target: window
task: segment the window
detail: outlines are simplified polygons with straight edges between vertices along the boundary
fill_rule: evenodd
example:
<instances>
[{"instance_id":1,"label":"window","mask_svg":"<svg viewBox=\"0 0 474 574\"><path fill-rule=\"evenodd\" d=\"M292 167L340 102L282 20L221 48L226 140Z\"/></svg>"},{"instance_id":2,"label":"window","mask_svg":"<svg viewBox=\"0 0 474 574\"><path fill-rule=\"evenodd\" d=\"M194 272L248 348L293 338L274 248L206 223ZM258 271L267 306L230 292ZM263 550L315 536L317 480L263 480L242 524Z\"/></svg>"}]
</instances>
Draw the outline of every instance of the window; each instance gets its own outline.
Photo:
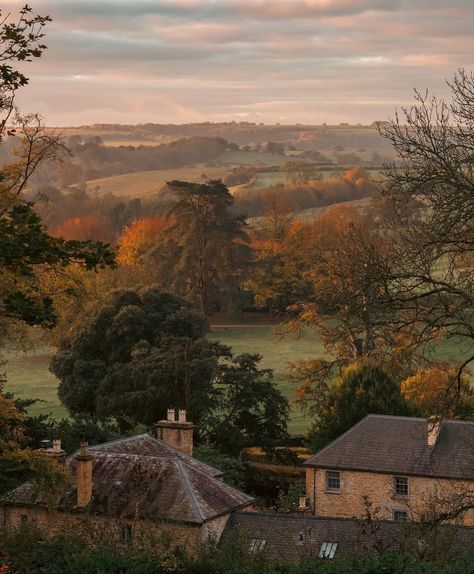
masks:
<instances>
[{"instance_id":1,"label":"window","mask_svg":"<svg viewBox=\"0 0 474 574\"><path fill-rule=\"evenodd\" d=\"M335 491L337 492L341 490L341 485L340 472L332 471L327 471L326 474L326 490L329 491Z\"/></svg>"},{"instance_id":2,"label":"window","mask_svg":"<svg viewBox=\"0 0 474 574\"><path fill-rule=\"evenodd\" d=\"M132 539L132 526L130 525L124 525L120 527L119 538L119 540L120 544L127 545L131 543Z\"/></svg>"},{"instance_id":3,"label":"window","mask_svg":"<svg viewBox=\"0 0 474 574\"><path fill-rule=\"evenodd\" d=\"M28 523L28 516L24 514L23 513L20 517L20 525L24 525Z\"/></svg>"},{"instance_id":4,"label":"window","mask_svg":"<svg viewBox=\"0 0 474 574\"><path fill-rule=\"evenodd\" d=\"M408 477L395 476L394 479L394 492L395 496L400 496L407 497L409 493Z\"/></svg>"},{"instance_id":5,"label":"window","mask_svg":"<svg viewBox=\"0 0 474 574\"><path fill-rule=\"evenodd\" d=\"M321 546L319 554L319 558L326 558L331 559L334 557L338 544L337 542L323 542Z\"/></svg>"},{"instance_id":6,"label":"window","mask_svg":"<svg viewBox=\"0 0 474 574\"><path fill-rule=\"evenodd\" d=\"M393 520L399 522L406 522L408 519L408 515L407 511L399 510L394 510L393 513Z\"/></svg>"},{"instance_id":7,"label":"window","mask_svg":"<svg viewBox=\"0 0 474 574\"><path fill-rule=\"evenodd\" d=\"M249 546L249 553L252 554L256 554L263 551L266 545L266 540L264 539L252 539Z\"/></svg>"}]
</instances>

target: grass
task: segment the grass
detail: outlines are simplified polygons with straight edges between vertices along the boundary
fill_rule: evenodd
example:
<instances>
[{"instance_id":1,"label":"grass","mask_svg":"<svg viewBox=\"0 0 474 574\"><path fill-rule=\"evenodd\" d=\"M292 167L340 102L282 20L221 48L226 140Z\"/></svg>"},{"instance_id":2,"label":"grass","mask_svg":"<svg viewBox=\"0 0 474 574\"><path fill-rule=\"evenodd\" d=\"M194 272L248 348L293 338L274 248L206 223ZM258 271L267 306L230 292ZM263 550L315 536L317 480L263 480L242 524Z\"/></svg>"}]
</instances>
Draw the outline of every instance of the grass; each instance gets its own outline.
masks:
<instances>
[{"instance_id":1,"label":"grass","mask_svg":"<svg viewBox=\"0 0 474 574\"><path fill-rule=\"evenodd\" d=\"M287 338L280 342L276 338L273 325L244 326L230 327L213 327L209 337L220 341L225 344L231 345L237 354L248 352L257 352L263 356L262 367L274 369L276 380L281 390L287 397L291 396L292 386L285 374L287 363L310 355L321 354L323 350L318 340L312 336L302 339ZM66 411L59 403L57 392L58 380L49 372L48 367L52 353L52 349L45 347L38 347L26 354L8 354L6 390L13 393L22 398L38 398L44 401L31 407L31 414L51 413L55 418L60 418L66 415ZM292 408L291 416L290 431L294 434L305 432L308 422L302 414Z\"/></svg>"},{"instance_id":2,"label":"grass","mask_svg":"<svg viewBox=\"0 0 474 574\"><path fill-rule=\"evenodd\" d=\"M291 399L293 387L287 376L287 364L309 356L324 356L324 350L318 338L309 334L302 338L286 337L279 341L274 333L275 325L244 325L228 327L216 326L212 328L209 337L231 346L236 354L248 352L262 354L262 367L273 369L276 381L280 389L287 398ZM292 406L289 429L291 434L297 434L304 433L308 426L308 419L299 411Z\"/></svg>"},{"instance_id":3,"label":"grass","mask_svg":"<svg viewBox=\"0 0 474 574\"><path fill-rule=\"evenodd\" d=\"M54 418L61 418L67 415L65 408L59 402L57 391L58 381L48 369L52 354L52 348L41 346L27 353L6 353L7 363L6 369L7 379L6 391L13 393L21 398L30 398L42 400L29 408L32 415L51 413Z\"/></svg>"},{"instance_id":4,"label":"grass","mask_svg":"<svg viewBox=\"0 0 474 574\"><path fill-rule=\"evenodd\" d=\"M262 354L262 367L273 369L277 384L286 397L291 400L293 387L287 376L287 364L303 358L323 356L324 350L317 336L308 334L301 338L287 337L280 340L275 336L275 325L262 325L213 326L209 337L231 346L236 354L248 352ZM48 367L52 352L51 348L38 346L27 354L8 354L6 390L22 398L37 398L43 400L30 408L32 414L50 413L56 418L66 417L66 411L59 403L57 392L58 380L49 372ZM436 359L458 361L463 357L469 356L473 351L473 345L461 344L453 338L443 342L436 351ZM292 405L289 428L291 434L304 433L308 427L309 420Z\"/></svg>"},{"instance_id":5,"label":"grass","mask_svg":"<svg viewBox=\"0 0 474 574\"><path fill-rule=\"evenodd\" d=\"M90 180L87 183L89 189L94 190L99 186L99 193L104 194L111 193L117 196L133 198L140 197L145 197L149 195L158 193L167 181L176 180L180 180L196 182L202 182L208 179L220 179L230 172L229 167L221 165L210 167L203 164L199 164L193 167L188 167L166 170L138 171L110 177Z\"/></svg>"}]
</instances>

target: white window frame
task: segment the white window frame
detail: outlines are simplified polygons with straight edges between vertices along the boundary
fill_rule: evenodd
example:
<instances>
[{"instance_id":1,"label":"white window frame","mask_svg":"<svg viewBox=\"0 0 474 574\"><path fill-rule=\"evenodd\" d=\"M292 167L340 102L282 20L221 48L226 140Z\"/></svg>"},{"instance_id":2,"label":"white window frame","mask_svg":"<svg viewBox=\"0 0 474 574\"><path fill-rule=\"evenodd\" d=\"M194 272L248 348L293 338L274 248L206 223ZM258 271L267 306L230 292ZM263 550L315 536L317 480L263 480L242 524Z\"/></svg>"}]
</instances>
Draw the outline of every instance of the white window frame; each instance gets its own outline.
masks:
<instances>
[{"instance_id":1,"label":"white window frame","mask_svg":"<svg viewBox=\"0 0 474 574\"><path fill-rule=\"evenodd\" d=\"M341 473L338 471L334 471L326 470L325 473L325 488L327 492L331 492L340 493L342 484ZM334 480L337 478L340 485L336 488L334 487L330 487L329 482L331 479ZM333 475L337 475L337 477L335 476L330 476L331 474Z\"/></svg>"},{"instance_id":2,"label":"white window frame","mask_svg":"<svg viewBox=\"0 0 474 574\"><path fill-rule=\"evenodd\" d=\"M319 558L324 559L333 559L338 546L338 542L323 542L321 545L319 554Z\"/></svg>"},{"instance_id":3,"label":"white window frame","mask_svg":"<svg viewBox=\"0 0 474 574\"><path fill-rule=\"evenodd\" d=\"M409 479L408 477L399 475L395 475L397 476L393 476L393 492L395 497L404 498L408 498L410 492ZM406 480L406 493L401 493L397 492L397 480L400 480L398 479Z\"/></svg>"},{"instance_id":4,"label":"white window frame","mask_svg":"<svg viewBox=\"0 0 474 574\"><path fill-rule=\"evenodd\" d=\"M252 538L249 545L249 554L257 554L261 552L265 549L267 543L266 539L254 538Z\"/></svg>"}]
</instances>

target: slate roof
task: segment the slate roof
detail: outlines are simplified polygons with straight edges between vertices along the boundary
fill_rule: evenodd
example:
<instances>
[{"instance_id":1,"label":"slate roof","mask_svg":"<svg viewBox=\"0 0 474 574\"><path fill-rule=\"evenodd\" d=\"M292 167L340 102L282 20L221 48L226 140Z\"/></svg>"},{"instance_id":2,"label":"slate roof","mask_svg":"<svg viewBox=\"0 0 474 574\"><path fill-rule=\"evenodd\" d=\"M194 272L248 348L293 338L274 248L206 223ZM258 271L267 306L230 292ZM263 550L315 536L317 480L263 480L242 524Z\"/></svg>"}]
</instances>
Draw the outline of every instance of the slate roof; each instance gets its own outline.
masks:
<instances>
[{"instance_id":1,"label":"slate roof","mask_svg":"<svg viewBox=\"0 0 474 574\"><path fill-rule=\"evenodd\" d=\"M100 451L151 456L155 456L165 458L177 458L186 464L202 471L211 476L218 478L223 478L223 472L197 460L183 453L148 434L142 434L123 438L89 447L89 451Z\"/></svg>"},{"instance_id":2,"label":"slate roof","mask_svg":"<svg viewBox=\"0 0 474 574\"><path fill-rule=\"evenodd\" d=\"M254 501L251 497L219 480L221 473L183 454L153 438L144 434L92 447L88 451L93 459L93 495L87 512L119 518L137 518L155 521L168 520L200 525L212 519L250 505ZM34 484L29 481L9 493L0 500L3 504L26 505L34 504ZM57 505L61 511L76 511L76 486L71 486ZM74 476L76 470L75 454L65 459ZM139 454L123 452L140 450ZM145 450L156 454L141 454Z\"/></svg>"},{"instance_id":3,"label":"slate roof","mask_svg":"<svg viewBox=\"0 0 474 574\"><path fill-rule=\"evenodd\" d=\"M369 415L327 446L318 452L305 463L307 466L345 470L354 470L384 473L468 480L474 480L474 422L451 420L442 421L435 446L429 446L427 441L428 421L422 418L401 417L382 415Z\"/></svg>"},{"instance_id":4,"label":"slate roof","mask_svg":"<svg viewBox=\"0 0 474 574\"><path fill-rule=\"evenodd\" d=\"M265 541L262 553L265 558L281 563L297 563L304 558L318 559L320 554L321 546L324 542L337 543L334 557L368 553L380 553L390 548L422 554L427 558L440 551L445 559L467 553L474 546L474 528L461 526L441 526L431 532L422 532L417 524L377 521L373 530L364 522L346 518L330 518L307 515L275 514L251 512L234 512L228 521L220 541L220 545L236 544L249 553L253 541Z\"/></svg>"}]
</instances>

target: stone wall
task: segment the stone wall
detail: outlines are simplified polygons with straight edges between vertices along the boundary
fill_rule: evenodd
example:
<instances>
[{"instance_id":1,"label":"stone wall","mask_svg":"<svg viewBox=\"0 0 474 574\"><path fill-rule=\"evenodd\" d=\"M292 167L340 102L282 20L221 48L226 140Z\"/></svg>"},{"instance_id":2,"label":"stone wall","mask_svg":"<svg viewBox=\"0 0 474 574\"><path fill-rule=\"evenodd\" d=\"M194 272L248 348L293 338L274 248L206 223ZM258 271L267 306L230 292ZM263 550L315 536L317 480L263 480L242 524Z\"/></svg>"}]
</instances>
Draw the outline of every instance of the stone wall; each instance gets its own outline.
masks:
<instances>
[{"instance_id":1,"label":"stone wall","mask_svg":"<svg viewBox=\"0 0 474 574\"><path fill-rule=\"evenodd\" d=\"M0 511L0 525L7 529L18 528L24 522L35 525L52 536L56 535L62 532L73 533L87 544L88 542L96 544L102 540L105 545L120 545L129 544L137 547L152 548L158 552L162 552L181 546L188 554L193 555L197 553L203 543L210 539L215 541L219 540L230 514L228 514L207 522L201 526L197 525L166 522L156 522L92 516L85 512L69 513L47 510L41 507L4 506ZM130 541L124 541L127 530L131 533Z\"/></svg>"},{"instance_id":2,"label":"stone wall","mask_svg":"<svg viewBox=\"0 0 474 574\"><path fill-rule=\"evenodd\" d=\"M428 507L433 508L433 496L436 496L437 510L444 510L451 505L454 498L460 493L474 493L474 482L408 476L409 492L408 498L396 495L394 491L394 475L368 472L340 471L341 485L340 493L326 490L326 469L308 468L306 472L306 490L313 513L318 516L345 517L350 518L363 516L364 510L363 496L367 496L372 503L372 511L378 506L378 518L392 520L394 510L406 511L410 519L417 520ZM462 522L467 525L474 525L474 510L469 510L462 517Z\"/></svg>"}]
</instances>

